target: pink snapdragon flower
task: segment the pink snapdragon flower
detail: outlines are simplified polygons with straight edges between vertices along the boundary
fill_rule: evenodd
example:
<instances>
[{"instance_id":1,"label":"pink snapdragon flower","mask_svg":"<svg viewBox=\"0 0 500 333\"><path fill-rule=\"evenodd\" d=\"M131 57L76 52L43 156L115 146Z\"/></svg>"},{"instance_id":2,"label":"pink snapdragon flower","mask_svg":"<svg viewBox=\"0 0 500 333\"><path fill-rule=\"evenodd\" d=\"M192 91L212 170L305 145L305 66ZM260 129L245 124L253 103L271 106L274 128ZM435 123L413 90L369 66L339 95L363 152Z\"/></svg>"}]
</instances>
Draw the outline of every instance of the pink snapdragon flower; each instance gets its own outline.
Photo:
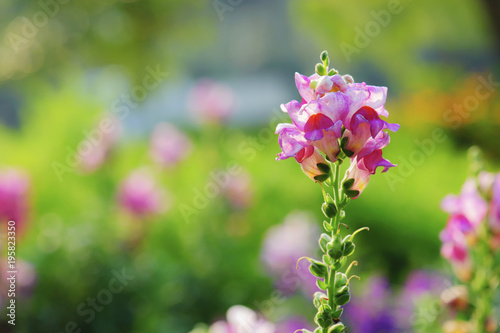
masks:
<instances>
[{"instance_id":1,"label":"pink snapdragon flower","mask_svg":"<svg viewBox=\"0 0 500 333\"><path fill-rule=\"evenodd\" d=\"M230 308L227 312L226 321L218 321L211 325L209 329L209 333L275 333L275 326L252 310L246 307L239 305L237 305Z\"/></svg>"},{"instance_id":2,"label":"pink snapdragon flower","mask_svg":"<svg viewBox=\"0 0 500 333\"><path fill-rule=\"evenodd\" d=\"M361 192L367 182L366 175L374 174L378 167L383 167L383 173L395 165L382 157L382 151L391 141L386 129L394 132L399 129L399 125L389 123L381 118L389 116L385 106L387 87L370 86L363 83L353 83L352 77L335 74L331 76L314 74L309 77L296 73L295 78L297 88L302 98L301 102L294 100L281 106L282 111L288 113L292 121L292 124L278 124L276 132L279 136L279 142L282 152L278 154L277 160L281 160L293 157L300 163L304 156L311 155L313 146L317 152L323 153L329 161L334 162L338 159L341 152L352 159L351 163L364 172L355 172L351 169L351 175L362 177L355 180Z\"/></svg>"},{"instance_id":3,"label":"pink snapdragon flower","mask_svg":"<svg viewBox=\"0 0 500 333\"><path fill-rule=\"evenodd\" d=\"M93 172L102 166L108 158L114 145L115 145L121 135L123 129L120 119L112 115L107 115L101 119L98 125L91 131L87 135L86 139L79 144L77 153L80 158L79 169L85 173L89 173Z\"/></svg>"},{"instance_id":4,"label":"pink snapdragon flower","mask_svg":"<svg viewBox=\"0 0 500 333\"><path fill-rule=\"evenodd\" d=\"M141 218L146 216L153 215L166 211L170 206L170 202L165 191L159 187L155 180L150 173L143 169L139 169L131 173L122 183L119 189L118 198L119 204L127 211L134 216Z\"/></svg>"},{"instance_id":5,"label":"pink snapdragon flower","mask_svg":"<svg viewBox=\"0 0 500 333\"><path fill-rule=\"evenodd\" d=\"M243 170L237 174L228 176L229 178L223 189L225 196L229 202L234 208L241 209L247 208L251 203L253 198L253 194L252 179L249 173Z\"/></svg>"},{"instance_id":6,"label":"pink snapdragon flower","mask_svg":"<svg viewBox=\"0 0 500 333\"><path fill-rule=\"evenodd\" d=\"M151 143L150 154L155 162L164 167L172 167L187 157L190 153L192 149L192 144L188 137L174 126L168 123L160 123L155 128L151 137Z\"/></svg>"},{"instance_id":7,"label":"pink snapdragon flower","mask_svg":"<svg viewBox=\"0 0 500 333\"><path fill-rule=\"evenodd\" d=\"M195 85L189 93L187 104L188 110L192 113L195 118L208 123L220 123L226 120L233 113L235 106L235 99L233 91L228 87L208 79L200 79Z\"/></svg>"},{"instance_id":8,"label":"pink snapdragon flower","mask_svg":"<svg viewBox=\"0 0 500 333\"><path fill-rule=\"evenodd\" d=\"M28 212L29 203L28 202L28 194L30 186L30 182L27 175L23 171L12 169L7 169L0 172L0 222L7 222L11 220L16 221L16 228L21 227L25 220Z\"/></svg>"}]
</instances>

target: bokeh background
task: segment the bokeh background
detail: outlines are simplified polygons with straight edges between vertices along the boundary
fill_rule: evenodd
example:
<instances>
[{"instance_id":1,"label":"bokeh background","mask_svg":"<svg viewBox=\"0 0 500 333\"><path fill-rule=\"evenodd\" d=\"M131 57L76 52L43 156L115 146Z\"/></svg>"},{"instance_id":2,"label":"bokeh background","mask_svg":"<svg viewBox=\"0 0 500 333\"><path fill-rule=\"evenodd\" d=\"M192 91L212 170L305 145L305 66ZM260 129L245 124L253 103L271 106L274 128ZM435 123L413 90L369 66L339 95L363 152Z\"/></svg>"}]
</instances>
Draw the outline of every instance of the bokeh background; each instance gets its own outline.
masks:
<instances>
[{"instance_id":1,"label":"bokeh background","mask_svg":"<svg viewBox=\"0 0 500 333\"><path fill-rule=\"evenodd\" d=\"M373 177L363 195L348 206L346 222L353 228L368 225L371 232L359 234L355 273L363 278L352 287L356 295L350 312L362 311L367 327L356 332L439 332L436 325L443 315L438 301L432 300L451 280L449 266L439 257L439 232L445 225L446 215L439 210L440 200L448 193L457 193L468 173L466 149L474 143L483 149L489 170L499 170L500 104L498 77L500 34L498 2L491 0L365 0L361 1L281 0L202 1L188 0L23 1L3 0L0 4L0 213L2 220L2 265L6 265L6 220L17 220L17 263L19 269L16 326L7 325L5 283L2 288L0 332L190 332L197 323L210 324L224 317L228 308L244 304L277 325L277 332L294 332L293 323L307 326L314 314L311 299L313 288L304 269L295 271L295 259L314 252L322 220L320 187L304 176L295 160L274 161L279 148L273 127L284 118L278 106L298 97L293 73L312 74L321 51L328 50L333 67L361 82L389 87L387 110L401 127L384 154L399 167Z\"/></svg>"}]
</instances>

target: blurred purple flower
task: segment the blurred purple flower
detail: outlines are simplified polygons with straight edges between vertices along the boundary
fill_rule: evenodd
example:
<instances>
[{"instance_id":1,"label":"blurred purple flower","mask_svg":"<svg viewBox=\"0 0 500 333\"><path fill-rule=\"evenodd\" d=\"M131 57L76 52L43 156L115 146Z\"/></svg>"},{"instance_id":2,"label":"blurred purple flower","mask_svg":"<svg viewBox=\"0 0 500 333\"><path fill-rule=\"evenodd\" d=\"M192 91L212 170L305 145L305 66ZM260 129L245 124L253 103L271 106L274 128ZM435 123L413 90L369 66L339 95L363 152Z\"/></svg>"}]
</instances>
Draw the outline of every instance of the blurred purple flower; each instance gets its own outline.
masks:
<instances>
[{"instance_id":1,"label":"blurred purple flower","mask_svg":"<svg viewBox=\"0 0 500 333\"><path fill-rule=\"evenodd\" d=\"M319 290L316 286L316 278L309 273L309 264L302 260L299 264L299 270L296 269L296 264L298 259L303 256L313 256L315 248L314 245L319 237L318 229L314 221L311 216L304 212L295 212L288 215L283 223L272 227L267 231L263 245L261 256L263 263L270 274L276 278L276 287L286 294L291 294L301 287L306 294L311 294Z\"/></svg>"},{"instance_id":2,"label":"blurred purple flower","mask_svg":"<svg viewBox=\"0 0 500 333\"><path fill-rule=\"evenodd\" d=\"M0 221L5 222L12 220L16 222L16 228L17 232L22 227L27 215L29 206L28 199L28 194L30 186L30 182L28 176L22 171L14 169L8 169L0 171Z\"/></svg>"},{"instance_id":3,"label":"blurred purple flower","mask_svg":"<svg viewBox=\"0 0 500 333\"><path fill-rule=\"evenodd\" d=\"M170 167L174 166L189 155L192 149L192 144L188 137L174 126L168 123L160 123L155 128L151 137L151 148L150 152L152 157L155 162L164 167Z\"/></svg>"},{"instance_id":4,"label":"blurred purple flower","mask_svg":"<svg viewBox=\"0 0 500 333\"><path fill-rule=\"evenodd\" d=\"M197 82L188 95L187 105L190 112L194 115L195 119L202 121L200 122L217 123L221 123L229 117L233 111L235 106L235 98L233 92L230 88L208 79L202 79Z\"/></svg>"},{"instance_id":5,"label":"blurred purple flower","mask_svg":"<svg viewBox=\"0 0 500 333\"><path fill-rule=\"evenodd\" d=\"M109 155L112 148L122 133L122 123L118 117L111 115L107 115L101 119L98 126L91 132L87 133L86 139L82 141L78 147L78 154L81 159L79 166L82 171L88 173L95 171L105 162Z\"/></svg>"},{"instance_id":6,"label":"blurred purple flower","mask_svg":"<svg viewBox=\"0 0 500 333\"><path fill-rule=\"evenodd\" d=\"M118 198L120 205L131 214L137 217L144 217L144 216L157 214L165 211L171 206L165 191L158 187L155 180L150 173L143 169L138 169L140 170L133 171L122 183L119 189Z\"/></svg>"},{"instance_id":7,"label":"blurred purple flower","mask_svg":"<svg viewBox=\"0 0 500 333\"><path fill-rule=\"evenodd\" d=\"M237 305L230 308L227 312L226 321L218 321L211 325L209 329L209 333L275 333L275 326L263 318L258 316L256 312L246 307L239 305Z\"/></svg>"},{"instance_id":8,"label":"blurred purple flower","mask_svg":"<svg viewBox=\"0 0 500 333\"><path fill-rule=\"evenodd\" d=\"M416 270L409 274L397 300L395 312L400 328L404 328L406 330L411 330L413 324L410 320L417 309L417 303L424 297L429 295L437 299L446 285L446 281L445 277L437 272L433 271Z\"/></svg>"}]
</instances>

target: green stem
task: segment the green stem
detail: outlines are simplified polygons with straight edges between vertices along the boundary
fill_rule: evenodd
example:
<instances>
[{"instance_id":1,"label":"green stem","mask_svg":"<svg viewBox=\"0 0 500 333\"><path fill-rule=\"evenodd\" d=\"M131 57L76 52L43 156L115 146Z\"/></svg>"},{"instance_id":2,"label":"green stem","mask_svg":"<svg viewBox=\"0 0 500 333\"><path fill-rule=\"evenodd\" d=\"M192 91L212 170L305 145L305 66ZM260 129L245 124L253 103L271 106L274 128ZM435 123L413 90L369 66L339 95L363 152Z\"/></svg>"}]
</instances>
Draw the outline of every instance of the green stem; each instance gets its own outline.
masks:
<instances>
[{"instance_id":1,"label":"green stem","mask_svg":"<svg viewBox=\"0 0 500 333\"><path fill-rule=\"evenodd\" d=\"M492 310L492 292L490 282L493 272L493 255L490 250L488 240L490 236L484 222L479 230L478 242L475 253L477 266L475 275L471 283L471 288L475 296L476 307L472 318L477 332L484 332L488 320L491 316Z\"/></svg>"}]
</instances>

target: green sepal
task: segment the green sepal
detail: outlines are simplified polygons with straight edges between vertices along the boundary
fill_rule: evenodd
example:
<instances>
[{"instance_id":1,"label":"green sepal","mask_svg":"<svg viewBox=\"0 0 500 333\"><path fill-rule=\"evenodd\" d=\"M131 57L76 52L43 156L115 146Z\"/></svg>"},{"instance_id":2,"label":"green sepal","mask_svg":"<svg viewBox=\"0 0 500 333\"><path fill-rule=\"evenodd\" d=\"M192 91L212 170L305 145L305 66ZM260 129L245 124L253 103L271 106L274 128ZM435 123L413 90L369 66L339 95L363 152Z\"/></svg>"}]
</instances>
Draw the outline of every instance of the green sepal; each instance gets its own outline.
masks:
<instances>
[{"instance_id":1,"label":"green sepal","mask_svg":"<svg viewBox=\"0 0 500 333\"><path fill-rule=\"evenodd\" d=\"M342 308L338 308L337 310L332 313L332 317L335 319L339 319L341 316L343 312L343 309Z\"/></svg>"},{"instance_id":2,"label":"green sepal","mask_svg":"<svg viewBox=\"0 0 500 333\"><path fill-rule=\"evenodd\" d=\"M323 303L324 305L324 301L327 301L327 295L323 293L318 291L319 292L315 292L313 297L314 297L313 301L314 307L318 309Z\"/></svg>"},{"instance_id":3,"label":"green sepal","mask_svg":"<svg viewBox=\"0 0 500 333\"><path fill-rule=\"evenodd\" d=\"M347 260L347 258L345 257L343 258L339 261L334 262L334 264L332 266L333 269L336 270L340 269L341 268L344 266Z\"/></svg>"},{"instance_id":4,"label":"green sepal","mask_svg":"<svg viewBox=\"0 0 500 333\"><path fill-rule=\"evenodd\" d=\"M322 204L322 210L324 214L327 218L332 218L336 216L337 212L338 211L336 206L335 203L331 202L326 203L326 202Z\"/></svg>"},{"instance_id":5,"label":"green sepal","mask_svg":"<svg viewBox=\"0 0 500 333\"><path fill-rule=\"evenodd\" d=\"M349 150L345 148L342 149L342 150L346 156L350 158L351 157L354 155L354 152Z\"/></svg>"},{"instance_id":6,"label":"green sepal","mask_svg":"<svg viewBox=\"0 0 500 333\"><path fill-rule=\"evenodd\" d=\"M326 75L326 69L324 65L320 63L319 63L317 64L316 64L315 68L315 72L319 75L324 76L322 75Z\"/></svg>"},{"instance_id":7,"label":"green sepal","mask_svg":"<svg viewBox=\"0 0 500 333\"><path fill-rule=\"evenodd\" d=\"M347 285L348 280L346 274L345 274L341 272L337 272L335 276L334 285L335 290L339 290L343 287Z\"/></svg>"},{"instance_id":8,"label":"green sepal","mask_svg":"<svg viewBox=\"0 0 500 333\"><path fill-rule=\"evenodd\" d=\"M338 72L334 69L330 69L328 73L328 76L332 76L336 74L338 74Z\"/></svg>"},{"instance_id":9,"label":"green sepal","mask_svg":"<svg viewBox=\"0 0 500 333\"><path fill-rule=\"evenodd\" d=\"M331 311L332 311L331 307L327 304L322 304L319 308L317 313L314 319L315 323L319 325L320 327L324 328L328 328L333 322L331 315Z\"/></svg>"},{"instance_id":10,"label":"green sepal","mask_svg":"<svg viewBox=\"0 0 500 333\"><path fill-rule=\"evenodd\" d=\"M311 263L310 268L309 267L311 273L315 276L321 278L326 277L328 273L328 265L327 267L324 263L308 258L307 258L310 262Z\"/></svg>"},{"instance_id":11,"label":"green sepal","mask_svg":"<svg viewBox=\"0 0 500 333\"><path fill-rule=\"evenodd\" d=\"M329 174L331 169L329 165L325 163L317 163L316 165L318 169L322 172L326 174Z\"/></svg>"},{"instance_id":12,"label":"green sepal","mask_svg":"<svg viewBox=\"0 0 500 333\"><path fill-rule=\"evenodd\" d=\"M326 221L324 221L323 224L324 229L328 232L330 232L334 230L334 227Z\"/></svg>"},{"instance_id":13,"label":"green sepal","mask_svg":"<svg viewBox=\"0 0 500 333\"><path fill-rule=\"evenodd\" d=\"M323 262L329 266L331 266L333 264L333 260L332 259L329 255L325 254L322 258L323 258Z\"/></svg>"},{"instance_id":14,"label":"green sepal","mask_svg":"<svg viewBox=\"0 0 500 333\"><path fill-rule=\"evenodd\" d=\"M358 196L359 195L359 191L357 190L348 190L343 192L350 198L353 198Z\"/></svg>"},{"instance_id":15,"label":"green sepal","mask_svg":"<svg viewBox=\"0 0 500 333\"><path fill-rule=\"evenodd\" d=\"M340 147L343 152L344 150L344 149L346 146L348 142L349 138L347 137L342 137L342 138L340 142ZM344 129L345 131L345 128Z\"/></svg>"},{"instance_id":16,"label":"green sepal","mask_svg":"<svg viewBox=\"0 0 500 333\"><path fill-rule=\"evenodd\" d=\"M337 323L329 328L327 332L330 333L341 333L345 331L345 326L341 323Z\"/></svg>"},{"instance_id":17,"label":"green sepal","mask_svg":"<svg viewBox=\"0 0 500 333\"><path fill-rule=\"evenodd\" d=\"M336 292L335 297L335 303L338 305L343 305L349 302L350 300L350 295L349 288L346 284L346 286L342 287Z\"/></svg>"},{"instance_id":18,"label":"green sepal","mask_svg":"<svg viewBox=\"0 0 500 333\"><path fill-rule=\"evenodd\" d=\"M353 185L355 180L354 178L350 178L343 182L342 186L344 190L345 191L346 191L351 189Z\"/></svg>"},{"instance_id":19,"label":"green sepal","mask_svg":"<svg viewBox=\"0 0 500 333\"><path fill-rule=\"evenodd\" d=\"M319 245L322 251L326 253L327 251L327 246L330 241L331 241L331 237L328 235L324 233L323 233L320 238L319 241Z\"/></svg>"},{"instance_id":20,"label":"green sepal","mask_svg":"<svg viewBox=\"0 0 500 333\"><path fill-rule=\"evenodd\" d=\"M328 288L328 284L323 281L324 280L318 279L317 279L316 283L319 289L320 288L322 290L327 290Z\"/></svg>"},{"instance_id":21,"label":"green sepal","mask_svg":"<svg viewBox=\"0 0 500 333\"><path fill-rule=\"evenodd\" d=\"M314 180L316 180L318 182L323 182L325 181L330 177L329 174L319 174L321 175L314 176Z\"/></svg>"},{"instance_id":22,"label":"green sepal","mask_svg":"<svg viewBox=\"0 0 500 333\"><path fill-rule=\"evenodd\" d=\"M342 247L343 256L348 256L353 254L355 250L355 246L353 242L351 241L345 241L342 246Z\"/></svg>"}]
</instances>

